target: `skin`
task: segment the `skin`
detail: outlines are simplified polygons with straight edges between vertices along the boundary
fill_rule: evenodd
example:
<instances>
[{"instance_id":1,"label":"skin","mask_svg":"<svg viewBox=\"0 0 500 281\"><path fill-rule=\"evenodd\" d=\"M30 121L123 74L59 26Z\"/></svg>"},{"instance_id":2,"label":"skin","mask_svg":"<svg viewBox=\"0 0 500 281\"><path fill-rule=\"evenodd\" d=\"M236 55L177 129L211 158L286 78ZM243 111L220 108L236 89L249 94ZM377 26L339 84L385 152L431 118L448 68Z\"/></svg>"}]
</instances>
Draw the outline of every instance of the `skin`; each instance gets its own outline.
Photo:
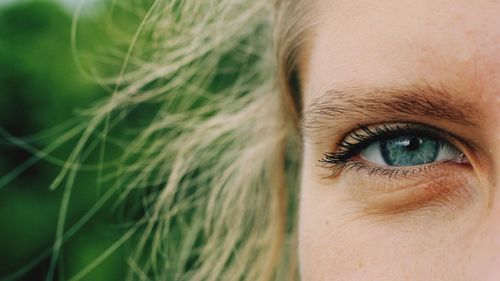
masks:
<instances>
[{"instance_id":1,"label":"skin","mask_svg":"<svg viewBox=\"0 0 500 281\"><path fill-rule=\"evenodd\" d=\"M314 3L317 13L317 22L301 65L301 77L304 106L304 147L299 228L299 248L302 279L308 281L335 280L426 280L500 280L500 17L500 1L408 0L365 1L361 0L338 1L319 0ZM331 168L318 164L325 152L336 152L339 142L358 125L378 125L392 122L410 122L435 127L454 135L460 140L449 140L467 157L468 163L441 163L415 170L408 176L387 177L379 174L370 175L366 170L345 170L333 174ZM363 106L344 99L347 95L361 102L368 96L377 101L390 100L392 95L411 95L412 90L423 99L436 100L432 106L450 105L451 111L464 113L454 118L446 118L430 114L409 114L372 109L369 117L362 114L328 117L317 109L319 103L333 109L340 105L348 112L355 110L363 112ZM354 155L353 160L372 166L380 165ZM443 91L424 90L430 87ZM411 89L395 92L390 89Z\"/></svg>"}]
</instances>

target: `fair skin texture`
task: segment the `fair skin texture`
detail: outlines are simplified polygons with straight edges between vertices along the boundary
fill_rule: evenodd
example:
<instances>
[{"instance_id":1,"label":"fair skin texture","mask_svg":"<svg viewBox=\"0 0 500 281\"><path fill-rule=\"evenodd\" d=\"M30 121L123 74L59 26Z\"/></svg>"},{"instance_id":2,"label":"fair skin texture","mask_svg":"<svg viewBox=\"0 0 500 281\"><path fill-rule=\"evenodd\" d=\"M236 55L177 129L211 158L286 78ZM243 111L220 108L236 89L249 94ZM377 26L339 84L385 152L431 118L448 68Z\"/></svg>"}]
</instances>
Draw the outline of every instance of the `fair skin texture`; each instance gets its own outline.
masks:
<instances>
[{"instance_id":1,"label":"fair skin texture","mask_svg":"<svg viewBox=\"0 0 500 281\"><path fill-rule=\"evenodd\" d=\"M432 280L500 280L500 1L430 0L340 1L316 0L317 24L301 65L304 127L304 148L300 205L299 244L301 275L304 281L340 280L344 281L389 280L427 281ZM361 164L363 169L336 169L320 162L325 153L336 153L341 142L360 126L379 127L385 124L417 124L425 128L438 128L440 136L460 152L461 160L437 161L416 166L391 167L355 152L349 160Z\"/></svg>"}]
</instances>

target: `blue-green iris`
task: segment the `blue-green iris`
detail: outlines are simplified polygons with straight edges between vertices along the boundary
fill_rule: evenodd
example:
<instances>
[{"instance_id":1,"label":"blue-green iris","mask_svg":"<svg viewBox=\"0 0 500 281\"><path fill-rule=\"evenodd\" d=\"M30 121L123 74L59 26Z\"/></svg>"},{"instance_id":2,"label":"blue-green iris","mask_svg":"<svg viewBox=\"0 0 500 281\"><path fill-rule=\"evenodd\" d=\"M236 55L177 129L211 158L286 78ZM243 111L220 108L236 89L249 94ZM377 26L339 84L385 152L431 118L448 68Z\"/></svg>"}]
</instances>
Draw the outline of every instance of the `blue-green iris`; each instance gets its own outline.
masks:
<instances>
[{"instance_id":1,"label":"blue-green iris","mask_svg":"<svg viewBox=\"0 0 500 281\"><path fill-rule=\"evenodd\" d=\"M423 137L409 136L403 136L381 141L380 143L380 147L383 158L388 165L397 166L411 166L420 165L436 161L439 153L441 144L438 140Z\"/></svg>"}]
</instances>

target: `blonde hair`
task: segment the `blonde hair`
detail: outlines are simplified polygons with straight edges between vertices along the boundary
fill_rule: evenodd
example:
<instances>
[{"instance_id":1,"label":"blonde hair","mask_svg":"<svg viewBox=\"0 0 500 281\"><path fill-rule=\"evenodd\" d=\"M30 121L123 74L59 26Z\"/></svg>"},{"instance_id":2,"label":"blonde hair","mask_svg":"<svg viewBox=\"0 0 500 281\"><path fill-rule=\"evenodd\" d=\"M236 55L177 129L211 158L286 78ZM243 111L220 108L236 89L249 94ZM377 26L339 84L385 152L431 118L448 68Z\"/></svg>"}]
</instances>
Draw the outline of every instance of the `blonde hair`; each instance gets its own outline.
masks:
<instances>
[{"instance_id":1,"label":"blonde hair","mask_svg":"<svg viewBox=\"0 0 500 281\"><path fill-rule=\"evenodd\" d=\"M67 183L54 252L61 248L64 238L64 211L68 204L76 173L84 166L84 159L95 150L112 147L120 151L121 157L100 164L101 183L109 190L120 195L122 201L141 200L143 204L143 216L115 246L120 247L124 241L133 241L137 248L128 261L130 269L128 280L298 280L295 230L297 178L300 160L299 121L301 108L296 86L299 51L307 41L305 35L310 20L305 17L307 8L304 0L280 0L273 3L268 0L178 0L164 1L156 0L145 13L136 33L128 41L132 42L111 95L106 101L84 112L86 122L79 141L52 187ZM152 112L150 120L134 125L128 124L137 108L147 108ZM117 139L109 132L123 124L127 124L130 137ZM71 279L79 280L98 264L99 259ZM57 263L56 254L51 263Z\"/></svg>"}]
</instances>

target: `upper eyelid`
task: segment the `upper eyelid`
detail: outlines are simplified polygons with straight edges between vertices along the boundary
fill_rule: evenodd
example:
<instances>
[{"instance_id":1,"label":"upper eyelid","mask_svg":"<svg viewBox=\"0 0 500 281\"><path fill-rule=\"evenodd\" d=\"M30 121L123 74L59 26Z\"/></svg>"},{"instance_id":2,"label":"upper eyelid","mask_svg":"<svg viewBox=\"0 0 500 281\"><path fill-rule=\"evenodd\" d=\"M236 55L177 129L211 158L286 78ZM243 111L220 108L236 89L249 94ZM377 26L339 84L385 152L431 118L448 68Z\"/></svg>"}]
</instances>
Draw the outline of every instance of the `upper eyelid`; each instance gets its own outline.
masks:
<instances>
[{"instance_id":1,"label":"upper eyelid","mask_svg":"<svg viewBox=\"0 0 500 281\"><path fill-rule=\"evenodd\" d=\"M358 154L363 148L369 144L388 136L393 136L404 133L404 131L417 133L426 135L427 136L441 139L448 142L459 150L463 152L460 148L462 140L445 130L429 125L419 123L407 122L392 122L390 123L386 123L360 126L359 124L357 129L352 130L345 135L340 142L336 144L332 152L323 153L323 158L319 160L319 161L324 168L327 164L339 166L341 170L350 158ZM360 131L364 132L371 136L365 136L366 139L357 143L350 143L346 141L347 138ZM374 133L369 128L373 128L377 129L377 125L380 130ZM342 150L338 147L343 148Z\"/></svg>"},{"instance_id":2,"label":"upper eyelid","mask_svg":"<svg viewBox=\"0 0 500 281\"><path fill-rule=\"evenodd\" d=\"M358 125L358 128L347 133L337 145L340 146L350 137L355 140L361 140L371 142L388 137L406 133L417 133L429 137L437 138L453 142L459 140L456 136L442 129L427 125L417 123L401 122L391 122L391 123L371 125ZM366 135L359 134L360 131L366 134Z\"/></svg>"}]
</instances>

